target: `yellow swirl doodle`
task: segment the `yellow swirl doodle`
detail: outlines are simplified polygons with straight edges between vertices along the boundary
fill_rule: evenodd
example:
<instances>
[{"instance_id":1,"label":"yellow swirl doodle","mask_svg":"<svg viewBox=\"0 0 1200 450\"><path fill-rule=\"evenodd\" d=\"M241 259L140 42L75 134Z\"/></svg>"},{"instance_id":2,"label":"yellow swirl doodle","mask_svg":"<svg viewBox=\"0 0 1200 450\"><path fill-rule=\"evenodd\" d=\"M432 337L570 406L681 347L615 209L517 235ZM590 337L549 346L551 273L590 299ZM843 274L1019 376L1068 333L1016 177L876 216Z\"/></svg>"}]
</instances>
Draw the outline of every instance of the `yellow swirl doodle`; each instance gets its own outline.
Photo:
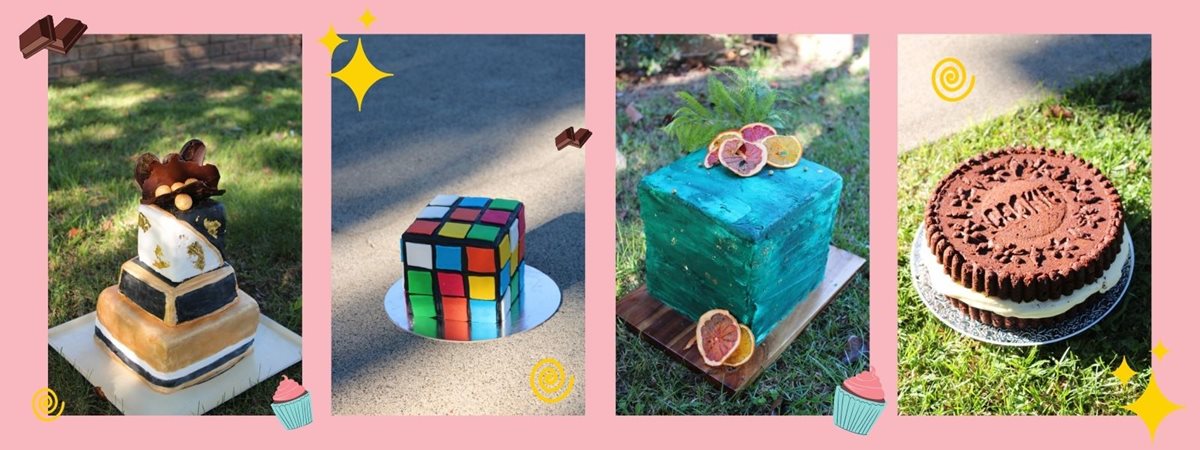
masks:
<instances>
[{"instance_id":1,"label":"yellow swirl doodle","mask_svg":"<svg viewBox=\"0 0 1200 450\"><path fill-rule=\"evenodd\" d=\"M938 62L934 67L931 75L933 88L936 94L942 99L949 102L956 102L964 99L970 94L975 85L975 75L969 75L970 81L965 85L967 78L965 67L957 58L947 57ZM956 96L954 94L960 91L962 92Z\"/></svg>"},{"instance_id":2,"label":"yellow swirl doodle","mask_svg":"<svg viewBox=\"0 0 1200 450\"><path fill-rule=\"evenodd\" d=\"M46 422L51 422L57 419L61 415L65 408L65 402L60 402L55 392L52 389L48 388L42 388L35 392L32 401L32 407L35 417L40 420Z\"/></svg>"},{"instance_id":3,"label":"yellow swirl doodle","mask_svg":"<svg viewBox=\"0 0 1200 450\"><path fill-rule=\"evenodd\" d=\"M574 384L574 375L568 376L560 362L553 358L544 358L535 364L531 370L529 378L530 386L533 393L539 400L549 404L556 403L564 399L572 392Z\"/></svg>"}]
</instances>

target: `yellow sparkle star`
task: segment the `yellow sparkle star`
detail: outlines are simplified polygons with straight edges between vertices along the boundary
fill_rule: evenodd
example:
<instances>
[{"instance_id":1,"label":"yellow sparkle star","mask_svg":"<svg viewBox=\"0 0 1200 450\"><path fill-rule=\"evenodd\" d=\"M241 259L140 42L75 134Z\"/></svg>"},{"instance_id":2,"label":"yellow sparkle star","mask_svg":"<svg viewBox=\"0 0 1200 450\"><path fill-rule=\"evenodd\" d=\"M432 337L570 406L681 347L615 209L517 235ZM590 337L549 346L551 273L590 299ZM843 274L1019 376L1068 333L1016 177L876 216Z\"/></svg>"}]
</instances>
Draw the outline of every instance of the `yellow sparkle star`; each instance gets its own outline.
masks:
<instances>
[{"instance_id":1,"label":"yellow sparkle star","mask_svg":"<svg viewBox=\"0 0 1200 450\"><path fill-rule=\"evenodd\" d=\"M319 41L326 46L331 57L337 47L343 43L347 42L346 40L341 38L335 31L334 27L331 25L328 31Z\"/></svg>"},{"instance_id":2,"label":"yellow sparkle star","mask_svg":"<svg viewBox=\"0 0 1200 450\"><path fill-rule=\"evenodd\" d=\"M1165 417L1183 407L1168 400L1156 384L1155 376L1152 372L1148 385L1142 395L1133 403L1123 406L1128 410L1133 412L1143 420L1149 431L1152 442L1158 426Z\"/></svg>"},{"instance_id":3,"label":"yellow sparkle star","mask_svg":"<svg viewBox=\"0 0 1200 450\"><path fill-rule=\"evenodd\" d=\"M340 80L348 86L356 97L359 111L361 111L363 100L368 90L379 80L394 75L380 70L371 63L363 49L361 39L359 37L356 50L350 61L339 71L331 74L331 76Z\"/></svg>"},{"instance_id":4,"label":"yellow sparkle star","mask_svg":"<svg viewBox=\"0 0 1200 450\"><path fill-rule=\"evenodd\" d=\"M375 20L375 18L372 14L368 8L360 17L360 20L363 24L368 29Z\"/></svg>"},{"instance_id":5,"label":"yellow sparkle star","mask_svg":"<svg viewBox=\"0 0 1200 450\"><path fill-rule=\"evenodd\" d=\"M1127 384L1128 382L1137 372L1131 369L1127 362L1125 358L1123 357L1121 365L1115 370L1110 373L1114 376L1120 380L1121 384Z\"/></svg>"},{"instance_id":6,"label":"yellow sparkle star","mask_svg":"<svg viewBox=\"0 0 1200 450\"><path fill-rule=\"evenodd\" d=\"M1168 350L1160 340L1152 350L1152 353L1160 359L1162 359L1168 352Z\"/></svg>"}]
</instances>

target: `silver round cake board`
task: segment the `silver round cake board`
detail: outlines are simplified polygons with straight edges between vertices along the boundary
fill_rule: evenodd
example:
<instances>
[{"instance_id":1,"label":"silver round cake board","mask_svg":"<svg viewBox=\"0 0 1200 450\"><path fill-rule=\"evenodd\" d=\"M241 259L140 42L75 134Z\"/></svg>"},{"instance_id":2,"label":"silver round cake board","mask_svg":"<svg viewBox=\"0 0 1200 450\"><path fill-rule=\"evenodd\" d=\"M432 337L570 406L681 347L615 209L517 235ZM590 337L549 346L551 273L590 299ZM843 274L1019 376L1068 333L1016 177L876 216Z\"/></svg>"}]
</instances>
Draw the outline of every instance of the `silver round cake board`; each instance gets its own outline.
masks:
<instances>
[{"instance_id":1,"label":"silver round cake board","mask_svg":"<svg viewBox=\"0 0 1200 450\"><path fill-rule=\"evenodd\" d=\"M524 293L524 298L506 323L494 324L479 322L470 322L470 339L448 339L440 325L436 333L416 327L406 305L403 277L394 283L385 295L384 308L391 321L404 331L420 337L437 341L463 343L488 341L514 335L535 328L550 319L558 310L561 304L562 296L558 285L547 275L531 265L526 265Z\"/></svg>"},{"instance_id":2,"label":"silver round cake board","mask_svg":"<svg viewBox=\"0 0 1200 450\"><path fill-rule=\"evenodd\" d=\"M928 269L919 253L925 249L924 228L922 224L914 235L909 265L914 287L927 309L944 324L957 332L973 339L997 345L1012 346L1031 346L1048 344L1065 340L1085 331L1099 322L1111 312L1123 298L1131 281L1134 264L1134 253L1132 245L1127 260L1123 262L1121 279L1114 288L1102 293L1102 297L1077 307L1083 309L1070 318L1055 325L1023 330L1013 330L998 328L975 320L955 307L950 300L933 289L928 278ZM1131 239L1127 227L1124 238Z\"/></svg>"}]
</instances>

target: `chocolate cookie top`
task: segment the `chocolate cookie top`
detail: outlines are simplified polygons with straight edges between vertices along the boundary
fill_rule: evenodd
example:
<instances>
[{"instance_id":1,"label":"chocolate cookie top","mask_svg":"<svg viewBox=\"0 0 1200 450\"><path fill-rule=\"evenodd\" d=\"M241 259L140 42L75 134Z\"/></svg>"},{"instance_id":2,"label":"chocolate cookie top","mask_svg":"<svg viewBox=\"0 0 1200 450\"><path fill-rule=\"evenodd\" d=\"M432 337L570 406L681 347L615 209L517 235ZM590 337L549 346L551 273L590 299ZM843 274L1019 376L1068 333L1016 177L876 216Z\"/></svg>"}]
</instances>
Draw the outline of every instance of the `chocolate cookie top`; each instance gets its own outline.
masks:
<instances>
[{"instance_id":1,"label":"chocolate cookie top","mask_svg":"<svg viewBox=\"0 0 1200 450\"><path fill-rule=\"evenodd\" d=\"M1121 246L1123 223L1122 203L1116 188L1097 168L1076 156L1043 148L1008 148L974 157L962 164L940 181L927 205L925 221L929 247L950 276L961 284L988 295L1017 301L1046 300L1057 298L1097 279L1115 258Z\"/></svg>"}]
</instances>

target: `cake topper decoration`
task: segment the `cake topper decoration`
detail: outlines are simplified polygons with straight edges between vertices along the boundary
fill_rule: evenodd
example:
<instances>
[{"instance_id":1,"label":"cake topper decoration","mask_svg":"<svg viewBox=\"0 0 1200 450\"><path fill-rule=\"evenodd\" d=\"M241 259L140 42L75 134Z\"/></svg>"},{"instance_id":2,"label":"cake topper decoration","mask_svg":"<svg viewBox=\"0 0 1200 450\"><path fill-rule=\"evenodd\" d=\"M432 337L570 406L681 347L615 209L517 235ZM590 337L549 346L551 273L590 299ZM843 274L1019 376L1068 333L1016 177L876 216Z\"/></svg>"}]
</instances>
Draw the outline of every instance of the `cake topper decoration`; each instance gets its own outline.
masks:
<instances>
[{"instance_id":1,"label":"cake topper decoration","mask_svg":"<svg viewBox=\"0 0 1200 450\"><path fill-rule=\"evenodd\" d=\"M188 210L198 201L214 196L223 194L224 190L218 189L220 174L216 166L204 163L206 152L206 145L198 139L193 139L184 144L180 152L168 154L162 161L152 153L145 153L140 156L135 168L135 181L142 191L141 204L155 204L165 207L173 206L180 210Z\"/></svg>"}]
</instances>

